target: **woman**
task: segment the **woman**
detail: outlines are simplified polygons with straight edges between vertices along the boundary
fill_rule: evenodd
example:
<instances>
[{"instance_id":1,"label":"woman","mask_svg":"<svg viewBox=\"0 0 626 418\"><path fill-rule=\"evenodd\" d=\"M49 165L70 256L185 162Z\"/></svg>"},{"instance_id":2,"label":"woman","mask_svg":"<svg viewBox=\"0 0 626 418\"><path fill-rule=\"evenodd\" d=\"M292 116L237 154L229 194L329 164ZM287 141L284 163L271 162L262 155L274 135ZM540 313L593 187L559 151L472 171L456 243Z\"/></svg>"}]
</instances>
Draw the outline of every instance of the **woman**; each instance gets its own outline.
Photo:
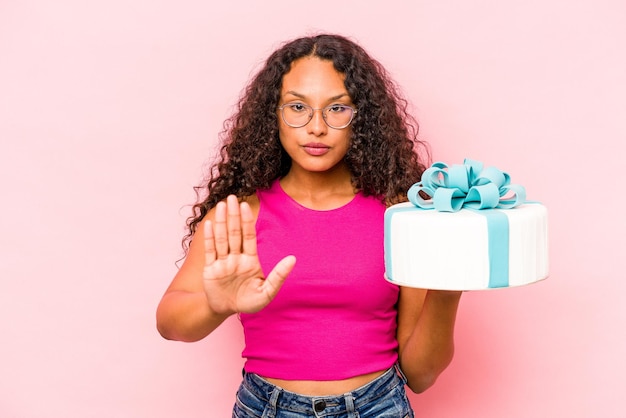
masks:
<instances>
[{"instance_id":1,"label":"woman","mask_svg":"<svg viewBox=\"0 0 626 418\"><path fill-rule=\"evenodd\" d=\"M208 335L233 313L241 318L246 342L244 376L233 411L233 417L359 416L364 417L398 417L413 416L403 385L418 393L430 387L452 359L454 326L460 293L398 287L384 280L383 217L386 206L404 200L409 187L418 180L424 167L418 160L417 126L406 111L406 104L383 68L357 44L341 36L327 34L293 40L274 52L248 86L235 113L226 124L220 161L215 165L205 186L199 188L207 196L195 206L184 241L187 257L164 295L157 311L157 327L163 338L194 342Z\"/></svg>"}]
</instances>

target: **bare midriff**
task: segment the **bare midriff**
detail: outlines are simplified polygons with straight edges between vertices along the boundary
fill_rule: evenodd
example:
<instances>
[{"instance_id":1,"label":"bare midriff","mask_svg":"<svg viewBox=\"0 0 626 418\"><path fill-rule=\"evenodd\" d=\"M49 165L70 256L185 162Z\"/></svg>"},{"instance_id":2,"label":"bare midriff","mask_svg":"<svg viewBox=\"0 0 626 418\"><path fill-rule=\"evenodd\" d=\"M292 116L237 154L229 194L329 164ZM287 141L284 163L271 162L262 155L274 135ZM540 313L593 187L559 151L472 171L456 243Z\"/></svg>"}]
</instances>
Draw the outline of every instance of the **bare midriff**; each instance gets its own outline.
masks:
<instances>
[{"instance_id":1,"label":"bare midriff","mask_svg":"<svg viewBox=\"0 0 626 418\"><path fill-rule=\"evenodd\" d=\"M386 372L384 370L342 380L328 381L296 380L287 380L271 378L260 376L265 380L276 386L288 391L307 396L326 396L341 395L361 387L369 383Z\"/></svg>"}]
</instances>

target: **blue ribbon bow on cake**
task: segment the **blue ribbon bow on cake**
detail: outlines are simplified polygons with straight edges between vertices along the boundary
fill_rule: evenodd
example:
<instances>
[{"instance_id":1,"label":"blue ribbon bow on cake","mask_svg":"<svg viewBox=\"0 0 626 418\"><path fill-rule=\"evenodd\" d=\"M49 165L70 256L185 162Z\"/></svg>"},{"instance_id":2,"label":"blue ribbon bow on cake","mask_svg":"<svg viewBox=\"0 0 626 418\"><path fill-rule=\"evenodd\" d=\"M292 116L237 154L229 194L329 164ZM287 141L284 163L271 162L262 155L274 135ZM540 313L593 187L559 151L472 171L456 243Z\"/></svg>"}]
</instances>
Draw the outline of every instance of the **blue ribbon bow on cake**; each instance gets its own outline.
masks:
<instances>
[{"instance_id":1,"label":"blue ribbon bow on cake","mask_svg":"<svg viewBox=\"0 0 626 418\"><path fill-rule=\"evenodd\" d=\"M487 209L509 209L523 204L527 196L523 186L510 184L510 175L494 167L484 168L481 162L465 158L463 165L448 165L441 162L435 163L422 174L421 181L413 185L407 193L409 201L421 209L435 209L442 212L456 212L463 208L480 210ZM423 192L431 198L425 200L419 192Z\"/></svg>"}]
</instances>

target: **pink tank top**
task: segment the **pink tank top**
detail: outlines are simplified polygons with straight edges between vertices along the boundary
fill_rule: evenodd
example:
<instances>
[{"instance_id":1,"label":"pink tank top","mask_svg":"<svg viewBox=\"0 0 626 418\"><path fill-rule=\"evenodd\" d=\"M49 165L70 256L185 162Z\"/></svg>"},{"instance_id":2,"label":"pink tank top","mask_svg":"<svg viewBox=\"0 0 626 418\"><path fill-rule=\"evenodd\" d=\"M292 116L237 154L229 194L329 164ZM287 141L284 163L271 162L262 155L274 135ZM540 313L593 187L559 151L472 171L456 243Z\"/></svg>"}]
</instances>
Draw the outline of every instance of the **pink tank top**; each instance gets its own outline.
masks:
<instances>
[{"instance_id":1,"label":"pink tank top","mask_svg":"<svg viewBox=\"0 0 626 418\"><path fill-rule=\"evenodd\" d=\"M396 326L398 287L384 280L384 204L372 197L365 197L359 192L351 202L335 210L319 211L305 208L287 195L276 180L269 190L256 191L261 205L256 225L259 257L264 273L268 274L276 263L288 254L296 255L297 261L294 269L273 301L257 314L240 314L245 336L245 347L242 355L246 359L245 370L267 377L291 380L338 380L387 369L397 361Z\"/></svg>"}]
</instances>

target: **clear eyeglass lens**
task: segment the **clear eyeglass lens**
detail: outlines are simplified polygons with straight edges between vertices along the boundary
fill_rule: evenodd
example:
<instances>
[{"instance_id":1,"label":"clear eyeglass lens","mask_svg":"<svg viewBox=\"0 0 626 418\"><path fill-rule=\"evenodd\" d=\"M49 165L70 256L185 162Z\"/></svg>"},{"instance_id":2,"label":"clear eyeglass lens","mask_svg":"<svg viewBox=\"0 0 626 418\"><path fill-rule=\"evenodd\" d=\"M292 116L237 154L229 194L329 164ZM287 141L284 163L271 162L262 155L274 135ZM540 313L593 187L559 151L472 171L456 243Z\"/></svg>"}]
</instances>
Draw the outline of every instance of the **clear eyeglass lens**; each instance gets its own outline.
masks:
<instances>
[{"instance_id":1,"label":"clear eyeglass lens","mask_svg":"<svg viewBox=\"0 0 626 418\"><path fill-rule=\"evenodd\" d=\"M307 105L301 104L288 104L282 106L282 113L285 123L293 127L301 127L307 124L312 118L315 109ZM343 105L332 105L321 109L323 118L328 125L333 128L345 128L352 120L354 111L351 107Z\"/></svg>"}]
</instances>

